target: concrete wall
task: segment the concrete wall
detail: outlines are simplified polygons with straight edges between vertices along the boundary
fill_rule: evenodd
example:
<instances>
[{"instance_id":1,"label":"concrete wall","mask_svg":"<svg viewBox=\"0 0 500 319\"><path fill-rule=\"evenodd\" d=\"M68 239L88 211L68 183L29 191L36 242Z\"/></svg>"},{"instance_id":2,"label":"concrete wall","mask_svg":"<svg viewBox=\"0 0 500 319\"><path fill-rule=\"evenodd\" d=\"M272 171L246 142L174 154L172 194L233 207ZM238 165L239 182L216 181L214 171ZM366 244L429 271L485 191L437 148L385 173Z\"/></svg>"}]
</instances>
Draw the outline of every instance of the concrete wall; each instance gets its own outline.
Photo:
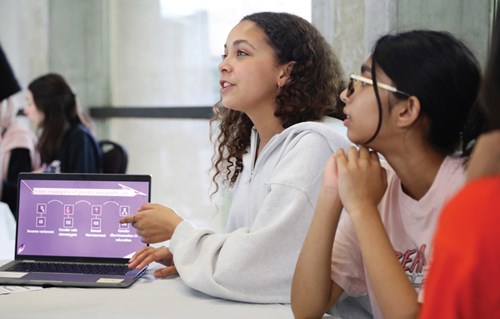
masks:
<instances>
[{"instance_id":1,"label":"concrete wall","mask_svg":"<svg viewBox=\"0 0 500 319\"><path fill-rule=\"evenodd\" d=\"M313 0L313 21L327 38L339 56L344 66L346 74L359 71L359 67L369 54L375 40L380 36L388 32L395 32L416 29L429 29L447 31L451 32L466 43L476 55L481 64L485 63L487 56L490 35L491 15L494 1L489 0L468 1L464 0L326 0Z\"/></svg>"}]
</instances>

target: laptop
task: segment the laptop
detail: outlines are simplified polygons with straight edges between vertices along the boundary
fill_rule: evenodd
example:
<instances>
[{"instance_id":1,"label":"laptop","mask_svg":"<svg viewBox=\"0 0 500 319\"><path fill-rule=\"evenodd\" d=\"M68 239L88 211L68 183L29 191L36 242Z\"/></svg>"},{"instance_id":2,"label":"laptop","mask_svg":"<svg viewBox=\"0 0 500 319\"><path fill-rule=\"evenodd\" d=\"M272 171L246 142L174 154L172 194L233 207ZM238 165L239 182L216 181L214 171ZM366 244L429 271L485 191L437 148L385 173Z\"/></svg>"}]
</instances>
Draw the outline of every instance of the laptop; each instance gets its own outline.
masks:
<instances>
[{"instance_id":1,"label":"laptop","mask_svg":"<svg viewBox=\"0 0 500 319\"><path fill-rule=\"evenodd\" d=\"M0 268L0 284L9 285L61 286L76 287L128 287L133 283L145 272L145 268L140 270L130 270L127 266L129 258L139 249L145 246L131 224L119 224L120 217L135 213L141 205L150 201L151 175L101 174L54 174L20 173L18 181L18 219L15 244L15 259Z\"/></svg>"}]
</instances>

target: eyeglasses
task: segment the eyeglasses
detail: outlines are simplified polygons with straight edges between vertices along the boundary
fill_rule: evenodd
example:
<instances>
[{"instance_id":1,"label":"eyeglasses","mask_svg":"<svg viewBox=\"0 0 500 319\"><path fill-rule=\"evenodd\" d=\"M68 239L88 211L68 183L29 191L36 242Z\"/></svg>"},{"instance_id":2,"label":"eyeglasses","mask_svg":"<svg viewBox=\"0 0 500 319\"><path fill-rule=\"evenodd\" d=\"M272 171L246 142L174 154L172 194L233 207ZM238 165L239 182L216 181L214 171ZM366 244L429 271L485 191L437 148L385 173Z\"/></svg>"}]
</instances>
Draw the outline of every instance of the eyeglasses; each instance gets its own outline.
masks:
<instances>
[{"instance_id":1,"label":"eyeglasses","mask_svg":"<svg viewBox=\"0 0 500 319\"><path fill-rule=\"evenodd\" d=\"M350 80L347 89L347 97L350 97L355 91L354 84L355 80L366 84L373 85L373 80L359 75L353 74L350 75ZM410 94L407 93L399 90L395 87L382 83L377 82L378 87L394 93L404 95L402 96L410 97Z\"/></svg>"}]
</instances>

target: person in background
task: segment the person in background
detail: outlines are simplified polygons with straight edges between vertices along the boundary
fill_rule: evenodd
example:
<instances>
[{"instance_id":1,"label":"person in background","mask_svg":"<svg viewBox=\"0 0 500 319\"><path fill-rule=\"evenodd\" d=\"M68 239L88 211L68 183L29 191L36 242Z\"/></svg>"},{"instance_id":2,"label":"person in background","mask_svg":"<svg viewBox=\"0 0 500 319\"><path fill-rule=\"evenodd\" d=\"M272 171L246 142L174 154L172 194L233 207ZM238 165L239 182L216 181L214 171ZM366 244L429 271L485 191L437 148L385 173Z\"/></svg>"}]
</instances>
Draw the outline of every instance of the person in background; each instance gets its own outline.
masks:
<instances>
[{"instance_id":1,"label":"person in background","mask_svg":"<svg viewBox=\"0 0 500 319\"><path fill-rule=\"evenodd\" d=\"M300 255L292 285L292 308L296 318L319 318L333 306L344 291L351 297L368 296L374 318L414 318L419 310L417 296L426 274L435 227L442 207L465 183L465 164L467 151L458 152L459 146L469 144L460 137L474 138L472 131L480 124L468 122L468 115L474 113L481 77L477 61L469 49L449 33L423 30L385 35L378 39L370 56L361 67L361 75L352 75L348 88L340 95L346 104L344 110L349 140L360 145L359 149L339 150L327 163L316 212ZM389 165L382 166L377 151L383 156ZM341 218L342 206L347 213Z\"/></svg>"},{"instance_id":2,"label":"person in background","mask_svg":"<svg viewBox=\"0 0 500 319\"><path fill-rule=\"evenodd\" d=\"M21 89L5 54L0 45L0 152L0 187L1 201L7 203L17 221L17 186L18 174L21 172L30 172L40 167L40 158L36 147L37 143L36 136L21 124L16 117L18 110L11 97Z\"/></svg>"},{"instance_id":3,"label":"person in background","mask_svg":"<svg viewBox=\"0 0 500 319\"><path fill-rule=\"evenodd\" d=\"M351 143L320 120L336 109L338 95L343 87L343 74L340 63L325 40L313 25L300 17L286 13L259 12L244 17L231 31L224 46L224 54L219 65L221 101L214 107L213 123L219 123L215 139L214 182L219 186L232 187L232 200L228 215L227 232L217 233L207 228L199 228L179 215L172 209L159 204L145 204L135 215L122 218L120 222L132 224L146 243L156 243L171 239L168 247L147 247L137 252L130 261L130 268L139 268L156 261L168 266L155 271L155 276L164 277L178 273L183 281L189 286L210 295L222 298L257 303L290 303L290 286L295 263L312 216L321 181L322 169L329 156L341 147L350 147Z\"/></svg>"},{"instance_id":4,"label":"person in background","mask_svg":"<svg viewBox=\"0 0 500 319\"><path fill-rule=\"evenodd\" d=\"M45 172L82 173L97 173L101 171L102 152L89 128L90 126L84 118L82 113L78 106L75 94L65 79L60 74L49 73L34 80L28 85L27 102L24 112L34 125L41 130L38 146Z\"/></svg>"},{"instance_id":5,"label":"person in background","mask_svg":"<svg viewBox=\"0 0 500 319\"><path fill-rule=\"evenodd\" d=\"M500 237L499 233L500 223L500 31L499 10L493 31L491 51L481 94L481 108L486 119L486 130L479 138L475 144L467 170L467 185L444 207L436 232L429 272L424 286L421 319L438 318L442 319L455 318L469 319L500 318L500 276L498 272L500 268Z\"/></svg>"}]
</instances>

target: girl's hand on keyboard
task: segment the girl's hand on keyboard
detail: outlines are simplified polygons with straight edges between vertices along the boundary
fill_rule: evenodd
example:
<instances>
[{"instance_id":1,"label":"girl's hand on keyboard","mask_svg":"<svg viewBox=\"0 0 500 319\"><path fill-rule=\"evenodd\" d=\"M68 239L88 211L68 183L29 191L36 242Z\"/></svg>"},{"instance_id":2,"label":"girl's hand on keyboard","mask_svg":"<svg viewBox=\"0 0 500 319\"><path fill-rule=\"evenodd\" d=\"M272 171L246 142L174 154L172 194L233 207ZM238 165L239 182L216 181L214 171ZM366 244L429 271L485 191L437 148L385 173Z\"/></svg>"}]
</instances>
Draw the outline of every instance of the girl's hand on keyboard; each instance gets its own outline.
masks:
<instances>
[{"instance_id":1,"label":"girl's hand on keyboard","mask_svg":"<svg viewBox=\"0 0 500 319\"><path fill-rule=\"evenodd\" d=\"M158 278L165 278L169 276L175 275L179 274L178 273L175 266L173 262L173 256L167 247L153 247L149 246L141 249L136 252L129 262L129 268L141 269L153 262L157 262L167 267L155 270L154 276Z\"/></svg>"}]
</instances>

